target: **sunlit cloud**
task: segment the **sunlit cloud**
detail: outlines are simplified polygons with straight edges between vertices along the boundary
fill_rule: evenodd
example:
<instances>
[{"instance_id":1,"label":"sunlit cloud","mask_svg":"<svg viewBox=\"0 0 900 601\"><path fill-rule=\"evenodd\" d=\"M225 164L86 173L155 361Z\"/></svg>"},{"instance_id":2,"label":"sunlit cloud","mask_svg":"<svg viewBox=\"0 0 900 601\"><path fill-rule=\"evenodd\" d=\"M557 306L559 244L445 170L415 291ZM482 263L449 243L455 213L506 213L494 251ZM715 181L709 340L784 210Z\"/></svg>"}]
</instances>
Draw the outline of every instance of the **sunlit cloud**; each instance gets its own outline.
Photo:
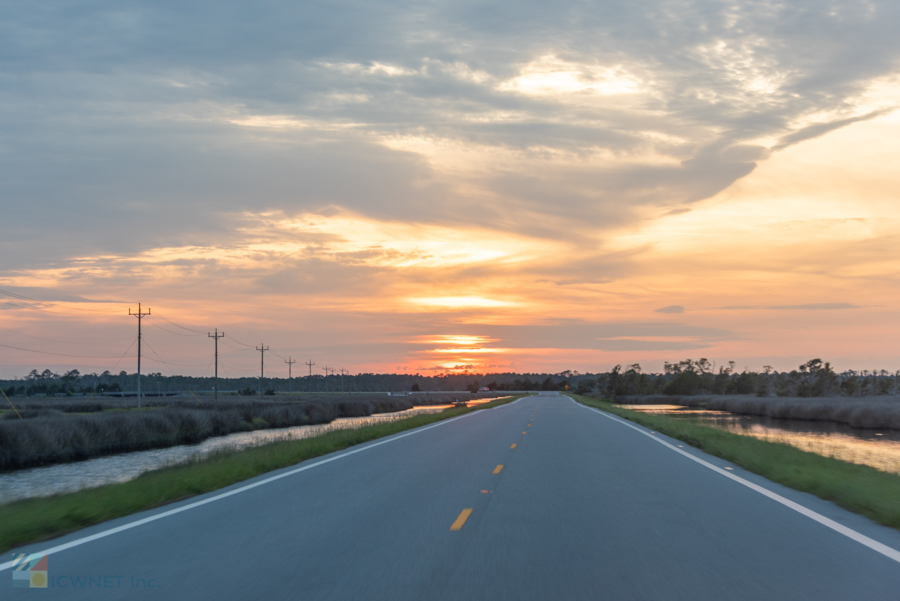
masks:
<instances>
[{"instance_id":1,"label":"sunlit cloud","mask_svg":"<svg viewBox=\"0 0 900 601\"><path fill-rule=\"evenodd\" d=\"M606 67L597 65L582 64L565 61L553 55L544 55L524 66L519 75L499 85L498 89L505 91L513 91L529 95L562 97L567 94L585 92L601 95L633 94L640 91L640 81L619 66Z\"/></svg>"},{"instance_id":2,"label":"sunlit cloud","mask_svg":"<svg viewBox=\"0 0 900 601\"><path fill-rule=\"evenodd\" d=\"M475 296L449 296L445 297L417 298L407 299L413 304L444 308L495 308L516 306L517 303L506 301Z\"/></svg>"},{"instance_id":3,"label":"sunlit cloud","mask_svg":"<svg viewBox=\"0 0 900 601\"><path fill-rule=\"evenodd\" d=\"M466 335L439 335L435 336L419 336L412 341L419 344L449 344L468 347L485 345L497 341L497 339L488 336Z\"/></svg>"}]
</instances>

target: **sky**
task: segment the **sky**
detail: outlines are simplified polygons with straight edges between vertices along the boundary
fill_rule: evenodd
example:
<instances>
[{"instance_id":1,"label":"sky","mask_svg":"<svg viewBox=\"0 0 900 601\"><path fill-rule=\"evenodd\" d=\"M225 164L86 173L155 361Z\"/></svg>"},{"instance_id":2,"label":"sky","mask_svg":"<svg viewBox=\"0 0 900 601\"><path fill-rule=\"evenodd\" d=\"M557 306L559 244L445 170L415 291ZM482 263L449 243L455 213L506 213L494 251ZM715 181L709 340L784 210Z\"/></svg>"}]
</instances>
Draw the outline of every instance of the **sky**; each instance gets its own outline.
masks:
<instances>
[{"instance_id":1,"label":"sky","mask_svg":"<svg viewBox=\"0 0 900 601\"><path fill-rule=\"evenodd\" d=\"M294 375L334 368L363 372L598 372L637 362L647 371L661 371L664 362L703 357L742 369L789 369L818 356L840 369L900 369L900 208L900 4L889 1L807 1L399 2L48 2L0 4L0 377L22 377L31 370L135 371L138 302L152 314L143 320L142 371L211 376L215 328L227 334L220 342L220 376L258 375L261 346L268 346L266 374L285 377L292 358Z\"/></svg>"}]
</instances>

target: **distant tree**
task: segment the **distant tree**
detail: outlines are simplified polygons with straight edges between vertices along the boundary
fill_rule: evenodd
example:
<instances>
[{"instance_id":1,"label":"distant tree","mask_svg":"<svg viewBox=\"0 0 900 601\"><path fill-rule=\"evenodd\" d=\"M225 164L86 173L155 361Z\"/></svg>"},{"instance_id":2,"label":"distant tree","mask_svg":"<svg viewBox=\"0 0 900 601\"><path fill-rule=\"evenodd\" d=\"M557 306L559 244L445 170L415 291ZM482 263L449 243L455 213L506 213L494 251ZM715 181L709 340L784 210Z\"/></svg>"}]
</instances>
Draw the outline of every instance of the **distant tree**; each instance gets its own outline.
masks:
<instances>
[{"instance_id":1,"label":"distant tree","mask_svg":"<svg viewBox=\"0 0 900 601\"><path fill-rule=\"evenodd\" d=\"M592 379L581 379L578 383L576 389L576 394L582 395L586 395L591 393L596 385L598 380Z\"/></svg>"},{"instance_id":2,"label":"distant tree","mask_svg":"<svg viewBox=\"0 0 900 601\"><path fill-rule=\"evenodd\" d=\"M664 390L664 394L676 396L688 396L695 395L699 392L701 383L701 377L696 372L692 371L683 371L676 376L672 381L667 384Z\"/></svg>"},{"instance_id":3,"label":"distant tree","mask_svg":"<svg viewBox=\"0 0 900 601\"><path fill-rule=\"evenodd\" d=\"M422 390L417 382L415 383L413 383L410 390L412 392L419 392Z\"/></svg>"}]
</instances>

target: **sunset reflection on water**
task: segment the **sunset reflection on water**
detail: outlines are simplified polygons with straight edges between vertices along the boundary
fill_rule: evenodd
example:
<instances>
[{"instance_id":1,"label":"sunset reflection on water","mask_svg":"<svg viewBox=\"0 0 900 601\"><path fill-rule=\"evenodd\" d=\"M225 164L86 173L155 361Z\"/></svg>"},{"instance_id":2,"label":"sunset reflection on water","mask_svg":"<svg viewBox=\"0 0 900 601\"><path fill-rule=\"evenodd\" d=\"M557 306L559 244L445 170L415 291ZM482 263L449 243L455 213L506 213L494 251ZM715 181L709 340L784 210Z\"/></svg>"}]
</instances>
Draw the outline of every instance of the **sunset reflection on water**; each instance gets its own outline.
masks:
<instances>
[{"instance_id":1,"label":"sunset reflection on water","mask_svg":"<svg viewBox=\"0 0 900 601\"><path fill-rule=\"evenodd\" d=\"M770 441L784 443L806 451L852 463L870 466L885 472L900 474L900 432L892 430L859 429L835 422L777 419L757 416L733 414L729 412L690 408L677 405L622 405L622 407L643 413L665 415L688 419L726 431Z\"/></svg>"}]
</instances>

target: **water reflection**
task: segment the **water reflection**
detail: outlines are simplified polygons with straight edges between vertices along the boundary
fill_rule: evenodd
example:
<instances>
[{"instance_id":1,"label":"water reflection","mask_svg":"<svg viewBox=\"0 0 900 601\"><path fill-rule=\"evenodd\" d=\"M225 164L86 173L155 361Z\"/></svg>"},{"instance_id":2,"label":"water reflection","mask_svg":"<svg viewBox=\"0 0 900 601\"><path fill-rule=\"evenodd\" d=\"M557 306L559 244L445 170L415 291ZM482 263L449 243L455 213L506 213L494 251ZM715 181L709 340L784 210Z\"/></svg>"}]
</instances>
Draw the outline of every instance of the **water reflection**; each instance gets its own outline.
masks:
<instances>
[{"instance_id":1,"label":"water reflection","mask_svg":"<svg viewBox=\"0 0 900 601\"><path fill-rule=\"evenodd\" d=\"M79 462L27 469L0 475L0 504L26 498L47 496L131 480L148 471L182 463L208 455L213 452L227 450L238 450L282 440L295 440L317 436L336 430L353 429L375 424L397 421L417 415L440 412L451 405L414 407L406 411L353 418L340 418L326 424L244 432L208 439L196 445L185 445L102 457Z\"/></svg>"},{"instance_id":2,"label":"water reflection","mask_svg":"<svg viewBox=\"0 0 900 601\"><path fill-rule=\"evenodd\" d=\"M834 422L781 419L737 414L726 412L671 405L623 405L621 407L645 413L660 414L691 419L729 432L792 445L803 450L853 463L867 465L883 471L900 474L900 431L861 429Z\"/></svg>"}]
</instances>

